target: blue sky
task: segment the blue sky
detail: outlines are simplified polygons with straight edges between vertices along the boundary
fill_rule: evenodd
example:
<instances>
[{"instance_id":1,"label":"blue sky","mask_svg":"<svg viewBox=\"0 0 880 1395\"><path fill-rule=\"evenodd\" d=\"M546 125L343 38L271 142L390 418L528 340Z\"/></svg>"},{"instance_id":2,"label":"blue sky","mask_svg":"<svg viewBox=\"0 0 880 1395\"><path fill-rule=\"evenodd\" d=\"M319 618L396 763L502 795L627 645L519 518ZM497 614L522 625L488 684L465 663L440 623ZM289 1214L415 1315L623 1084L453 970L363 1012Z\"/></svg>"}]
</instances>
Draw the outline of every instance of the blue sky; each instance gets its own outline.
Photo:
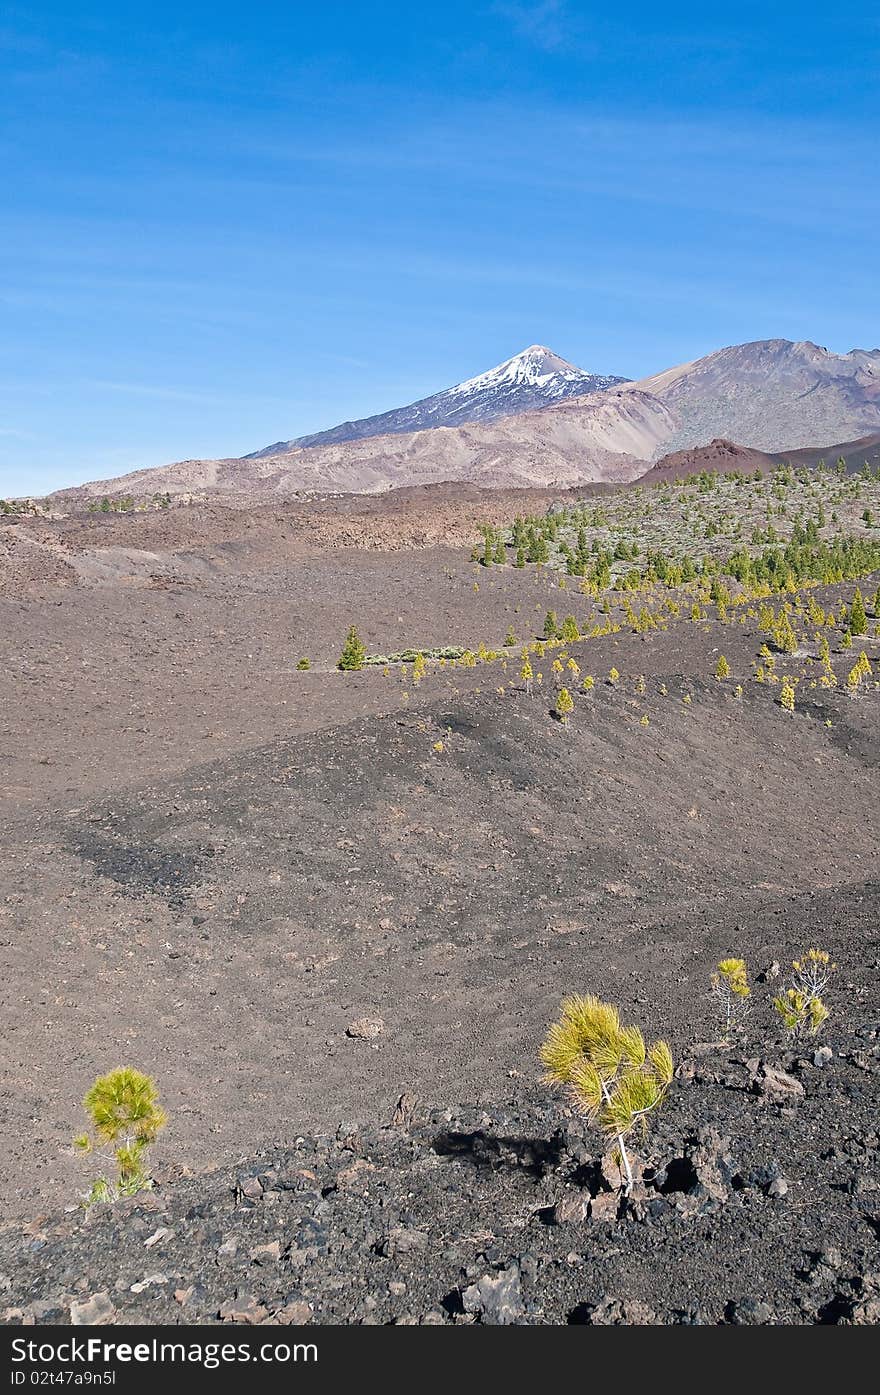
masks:
<instances>
[{"instance_id":1,"label":"blue sky","mask_svg":"<svg viewBox=\"0 0 880 1395\"><path fill-rule=\"evenodd\" d=\"M569 0L448 0L444 3L165 3L42 2L0 6L0 494L35 492L176 459L233 454L406 402L487 368L532 342L542 342L586 369L637 377L737 341L769 337L808 338L836 350L880 345L877 233L880 211L877 124L880 18L873 2L830 11L806 3L600 5Z\"/></svg>"}]
</instances>

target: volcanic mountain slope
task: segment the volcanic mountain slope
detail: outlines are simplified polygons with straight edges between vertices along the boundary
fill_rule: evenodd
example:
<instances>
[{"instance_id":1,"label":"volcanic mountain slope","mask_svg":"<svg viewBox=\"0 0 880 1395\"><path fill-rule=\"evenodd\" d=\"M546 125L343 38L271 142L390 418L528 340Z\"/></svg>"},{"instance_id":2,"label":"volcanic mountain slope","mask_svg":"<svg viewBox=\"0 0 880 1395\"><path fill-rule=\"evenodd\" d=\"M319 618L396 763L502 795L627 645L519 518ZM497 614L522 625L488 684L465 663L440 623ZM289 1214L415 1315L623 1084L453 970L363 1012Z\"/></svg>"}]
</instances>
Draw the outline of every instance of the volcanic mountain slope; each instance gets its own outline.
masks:
<instances>
[{"instance_id":1,"label":"volcanic mountain slope","mask_svg":"<svg viewBox=\"0 0 880 1395\"><path fill-rule=\"evenodd\" d=\"M632 389L658 396L678 417L678 426L664 444L668 450L685 449L719 437L770 452L823 445L880 430L880 350L855 350L838 355L807 341L798 342L776 339L723 348L701 359L678 366L633 384Z\"/></svg>"},{"instance_id":2,"label":"volcanic mountain slope","mask_svg":"<svg viewBox=\"0 0 880 1395\"><path fill-rule=\"evenodd\" d=\"M637 482L650 485L707 471L722 474L737 472L752 474L759 470L767 472L775 468L778 462L777 457L721 439L715 439L707 445L671 453L660 458Z\"/></svg>"},{"instance_id":3,"label":"volcanic mountain slope","mask_svg":"<svg viewBox=\"0 0 880 1395\"><path fill-rule=\"evenodd\" d=\"M248 498L292 495L297 492L378 492L389 488L447 481L465 481L491 487L541 487L551 483L561 488L605 480L630 480L640 474L658 446L675 428L677 418L657 398L613 387L551 407L487 423L395 434L253 458L183 462L57 492L51 499L69 505L108 495L219 491Z\"/></svg>"},{"instance_id":4,"label":"volcanic mountain slope","mask_svg":"<svg viewBox=\"0 0 880 1395\"><path fill-rule=\"evenodd\" d=\"M820 448L797 449L783 453L786 459L795 465L805 465L813 467L824 461L830 467L835 466L839 460L843 460L849 472L858 472L866 463L874 470L880 468L880 430L858 439Z\"/></svg>"},{"instance_id":5,"label":"volcanic mountain slope","mask_svg":"<svg viewBox=\"0 0 880 1395\"><path fill-rule=\"evenodd\" d=\"M571 397L580 396L622 384L627 380L618 376L593 374L577 368L542 345L533 345L489 371L411 404L363 419L345 422L330 429L266 447L244 458L258 458L277 455L299 448L334 444L377 436L488 421L544 407Z\"/></svg>"},{"instance_id":6,"label":"volcanic mountain slope","mask_svg":"<svg viewBox=\"0 0 880 1395\"><path fill-rule=\"evenodd\" d=\"M466 481L487 487L572 487L599 481L629 481L642 474L647 463L663 455L721 439L765 452L786 453L808 446L834 451L828 444L880 431L880 349L835 355L812 344L773 340L731 347L634 384L626 383L529 411L475 423L407 431L395 428L385 435L292 448L236 459L190 460L56 492L51 500L69 508L106 494L219 493L251 502L303 493L368 492L447 481ZM499 379L487 397L507 391Z\"/></svg>"}]
</instances>

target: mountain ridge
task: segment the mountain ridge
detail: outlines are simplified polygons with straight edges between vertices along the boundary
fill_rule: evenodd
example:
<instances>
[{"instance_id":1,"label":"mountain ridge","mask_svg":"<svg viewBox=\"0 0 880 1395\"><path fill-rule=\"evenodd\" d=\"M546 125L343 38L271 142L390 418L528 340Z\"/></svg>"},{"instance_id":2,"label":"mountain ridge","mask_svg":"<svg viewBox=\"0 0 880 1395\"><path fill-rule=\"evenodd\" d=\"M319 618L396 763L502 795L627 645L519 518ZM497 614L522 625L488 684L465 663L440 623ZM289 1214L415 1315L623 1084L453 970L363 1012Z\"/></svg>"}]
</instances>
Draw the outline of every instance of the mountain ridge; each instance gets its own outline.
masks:
<instances>
[{"instance_id":1,"label":"mountain ridge","mask_svg":"<svg viewBox=\"0 0 880 1395\"><path fill-rule=\"evenodd\" d=\"M446 392L468 394L469 384L490 392L550 387L566 394L535 409L494 415L488 421L425 427L315 445L268 449L245 457L177 462L55 492L51 500L75 503L114 493L207 493L246 498L282 497L286 495L370 492L442 482L470 482L486 487L573 487L596 482L626 482L644 473L660 457L722 441L774 455L801 449L834 450L839 442L855 442L880 431L880 350L854 350L840 356L809 342L776 339L731 346L636 382L626 381L591 393L568 395L555 354L548 364L543 346L534 346L494 369Z\"/></svg>"},{"instance_id":2,"label":"mountain ridge","mask_svg":"<svg viewBox=\"0 0 880 1395\"><path fill-rule=\"evenodd\" d=\"M730 346L623 386L656 395L681 419L678 428L665 444L667 453L696 446L717 438L731 439L751 448L772 452L782 449L822 447L880 430L880 350L855 349L839 355L809 341L770 339Z\"/></svg>"},{"instance_id":3,"label":"mountain ridge","mask_svg":"<svg viewBox=\"0 0 880 1395\"><path fill-rule=\"evenodd\" d=\"M418 430L490 421L549 405L573 396L582 396L627 382L623 377L587 372L564 360L544 345L533 344L492 369L407 405L363 418L344 422L319 432L275 443L248 454L243 459L258 459L287 453L297 449L336 444L375 436L407 433Z\"/></svg>"}]
</instances>

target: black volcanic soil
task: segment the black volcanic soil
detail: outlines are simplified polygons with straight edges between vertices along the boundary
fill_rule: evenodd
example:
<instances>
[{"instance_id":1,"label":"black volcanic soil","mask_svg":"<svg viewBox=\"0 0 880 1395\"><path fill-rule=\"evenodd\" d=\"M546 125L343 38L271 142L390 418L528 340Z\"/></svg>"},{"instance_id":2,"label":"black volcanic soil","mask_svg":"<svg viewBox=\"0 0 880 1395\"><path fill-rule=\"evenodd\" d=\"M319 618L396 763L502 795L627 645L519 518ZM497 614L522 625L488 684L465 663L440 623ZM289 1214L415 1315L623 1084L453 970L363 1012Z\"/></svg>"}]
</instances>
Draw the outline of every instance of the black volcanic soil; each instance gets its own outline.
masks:
<instances>
[{"instance_id":1,"label":"black volcanic soil","mask_svg":"<svg viewBox=\"0 0 880 1395\"><path fill-rule=\"evenodd\" d=\"M95 1075L124 1060L155 1074L172 1120L156 1148L160 1214L46 1222L29 1251L14 1227L0 1246L8 1307L54 1305L110 1287L115 1306L134 1320L211 1318L238 1290L270 1313L303 1300L319 1320L450 1315L472 1276L518 1265L525 1321L585 1319L602 1299L640 1299L665 1322L693 1309L712 1322L765 1295L780 1320L851 1318L877 1265L876 1125L878 744L876 697L805 692L792 719L748 675L762 637L749 625L685 624L648 637L624 633L570 647L597 689L579 696L568 728L553 719L549 655L543 694L519 690L518 662L432 670L417 690L395 670L340 674L332 666L351 620L381 653L410 644L499 644L509 624L522 640L540 630L546 608L583 613L584 599L527 570L473 568L464 550L278 552L237 542L163 556L151 575L136 571L2 599L0 938L4 1035L2 1206L7 1218L74 1203L92 1174L68 1146L84 1122L79 1102ZM596 1253L574 1226L546 1227L539 1214L596 1154L596 1137L572 1150L552 1143L558 1108L535 1090L537 1044L565 992L594 990L616 1001L651 1034L669 1036L678 1062L718 1034L706 988L713 963L726 952L744 953L755 971L820 941L840 963L830 998L829 1069L785 1056L762 990L738 1058L676 1082L657 1147L668 1158L709 1123L730 1135L738 1183L716 1215L625 1220ZM436 1148L440 1112L466 1099L489 1115L486 1131L545 1140L553 1167L487 1167ZM256 1169L302 1167L316 1179L240 1210L229 1171L180 1183L179 1167L227 1166L272 1145ZM250 1249L311 1223L325 1236L301 1269L254 1267ZM762 1103L746 1060L762 1057L792 1070L808 1092L789 1115ZM375 1253L387 1228L430 1229L429 1259L417 1248L397 1264ZM802 1290L798 1273L825 1238L842 1253L832 1277ZM376 1133L405 1090L425 1101L416 1132ZM332 1179L360 1157L378 1170L362 1198ZM365 1130L353 1147L294 1142L302 1133L335 1133L341 1120ZM781 1199L746 1177L775 1159L792 1189ZM373 1041L346 1034L364 1016L385 1024ZM152 1253L143 1240L166 1223L178 1238ZM131 1294L131 1283L174 1270L174 1280ZM734 672L725 685L710 677L720 651ZM226 1233L239 1238L237 1255L216 1263ZM468 1112L447 1121L453 1133L473 1131ZM194 1283L192 1307L167 1296ZM601 682L613 664L623 677L616 689Z\"/></svg>"},{"instance_id":2,"label":"black volcanic soil","mask_svg":"<svg viewBox=\"0 0 880 1395\"><path fill-rule=\"evenodd\" d=\"M640 1159L644 1179L628 1202L617 1201L598 1162L595 1136L564 1103L521 1083L508 1103L434 1109L409 1096L380 1126L343 1123L330 1135L289 1137L232 1167L192 1179L170 1172L154 1192L80 1218L56 1215L0 1233L0 1269L9 1276L4 1321L267 1324L385 1323L408 1324L875 1324L880 1318L880 1272L877 1108L880 1103L875 1037L851 1013L830 1032L828 1053L771 1051L786 1065L784 1094L766 1092L764 1066L740 1051L704 1048L684 1063ZM866 931L877 910L876 893L846 908L853 937ZM827 902L827 913L839 918L840 904Z\"/></svg>"}]
</instances>

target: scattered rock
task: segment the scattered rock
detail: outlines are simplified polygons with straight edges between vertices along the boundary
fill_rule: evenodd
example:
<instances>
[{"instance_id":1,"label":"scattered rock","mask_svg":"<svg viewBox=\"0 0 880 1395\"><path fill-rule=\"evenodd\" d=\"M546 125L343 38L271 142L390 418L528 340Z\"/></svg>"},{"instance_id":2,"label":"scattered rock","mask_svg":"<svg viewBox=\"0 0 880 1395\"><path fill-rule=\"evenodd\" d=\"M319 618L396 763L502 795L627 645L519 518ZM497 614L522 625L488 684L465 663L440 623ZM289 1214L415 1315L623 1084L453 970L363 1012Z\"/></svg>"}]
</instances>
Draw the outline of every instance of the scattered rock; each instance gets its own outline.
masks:
<instances>
[{"instance_id":1,"label":"scattered rock","mask_svg":"<svg viewBox=\"0 0 880 1395\"><path fill-rule=\"evenodd\" d=\"M349 1188L360 1182L364 1185L368 1179L368 1175L376 1171L375 1166L365 1159L357 1158L349 1167L341 1170L336 1176L336 1186L342 1188Z\"/></svg>"},{"instance_id":2,"label":"scattered rock","mask_svg":"<svg viewBox=\"0 0 880 1395\"><path fill-rule=\"evenodd\" d=\"M751 1086L754 1092L759 1094L771 1102L790 1102L803 1097L805 1092L802 1083L779 1068L760 1060L751 1080Z\"/></svg>"},{"instance_id":3,"label":"scattered rock","mask_svg":"<svg viewBox=\"0 0 880 1395\"><path fill-rule=\"evenodd\" d=\"M777 961L773 961L768 967L760 972L756 977L756 981L762 983L769 982L778 978L781 972L781 964Z\"/></svg>"},{"instance_id":4,"label":"scattered rock","mask_svg":"<svg viewBox=\"0 0 880 1395\"><path fill-rule=\"evenodd\" d=\"M219 1320L226 1322L254 1325L264 1322L269 1316L269 1310L257 1301L253 1295L236 1293L233 1298L222 1304L218 1313Z\"/></svg>"},{"instance_id":5,"label":"scattered rock","mask_svg":"<svg viewBox=\"0 0 880 1395\"><path fill-rule=\"evenodd\" d=\"M366 1040L373 1040L380 1036L385 1030L385 1021L379 1017L364 1017L351 1022L346 1029L346 1035L351 1038Z\"/></svg>"},{"instance_id":6,"label":"scattered rock","mask_svg":"<svg viewBox=\"0 0 880 1395\"><path fill-rule=\"evenodd\" d=\"M408 1127L411 1123L418 1107L418 1098L413 1094L405 1092L399 1096L391 1122L394 1127L401 1128Z\"/></svg>"},{"instance_id":7,"label":"scattered rock","mask_svg":"<svg viewBox=\"0 0 880 1395\"><path fill-rule=\"evenodd\" d=\"M398 1227L390 1230L381 1241L377 1252L386 1257L423 1251L429 1247L429 1236L423 1231L417 1229L404 1227Z\"/></svg>"},{"instance_id":8,"label":"scattered rock","mask_svg":"<svg viewBox=\"0 0 880 1395\"><path fill-rule=\"evenodd\" d=\"M728 1201L736 1167L730 1153L730 1139L720 1135L715 1127L709 1126L687 1141L682 1155L670 1159L654 1176L654 1187L669 1199L679 1213L686 1216L695 1216L712 1210Z\"/></svg>"},{"instance_id":9,"label":"scattered rock","mask_svg":"<svg viewBox=\"0 0 880 1395\"><path fill-rule=\"evenodd\" d=\"M636 1299L620 1299L609 1296L603 1296L596 1305L588 1309L587 1320L592 1325L624 1326L657 1325L660 1320L656 1312L646 1304Z\"/></svg>"},{"instance_id":10,"label":"scattered rock","mask_svg":"<svg viewBox=\"0 0 880 1395\"><path fill-rule=\"evenodd\" d=\"M851 1320L853 1325L875 1325L880 1324L880 1298L872 1297L863 1300L853 1305Z\"/></svg>"},{"instance_id":11,"label":"scattered rock","mask_svg":"<svg viewBox=\"0 0 880 1395\"><path fill-rule=\"evenodd\" d=\"M592 1221L612 1223L617 1220L620 1209L620 1194L616 1192L599 1192L590 1202L589 1214Z\"/></svg>"},{"instance_id":12,"label":"scattered rock","mask_svg":"<svg viewBox=\"0 0 880 1395\"><path fill-rule=\"evenodd\" d=\"M157 1244L166 1240L173 1238L174 1234L173 1230L167 1227L160 1227L144 1241L144 1247L151 1248Z\"/></svg>"},{"instance_id":13,"label":"scattered rock","mask_svg":"<svg viewBox=\"0 0 880 1395\"><path fill-rule=\"evenodd\" d=\"M475 1283L465 1289L462 1295L462 1302L465 1312L479 1318L483 1323L491 1325L509 1325L525 1314L525 1306L522 1299L520 1285L520 1269L516 1263L495 1274L485 1274Z\"/></svg>"},{"instance_id":14,"label":"scattered rock","mask_svg":"<svg viewBox=\"0 0 880 1395\"><path fill-rule=\"evenodd\" d=\"M312 1316L312 1309L307 1302L300 1300L293 1300L273 1314L273 1321L282 1325L298 1326L310 1323Z\"/></svg>"},{"instance_id":15,"label":"scattered rock","mask_svg":"<svg viewBox=\"0 0 880 1395\"><path fill-rule=\"evenodd\" d=\"M107 1291L101 1291L92 1295L84 1301L73 1301L70 1305L70 1319L72 1325L106 1325L112 1323L116 1316L116 1310Z\"/></svg>"},{"instance_id":16,"label":"scattered rock","mask_svg":"<svg viewBox=\"0 0 880 1395\"><path fill-rule=\"evenodd\" d=\"M729 1304L727 1312L728 1320L734 1325L768 1325L774 1323L774 1313L772 1307L765 1301L752 1298L748 1298Z\"/></svg>"},{"instance_id":17,"label":"scattered rock","mask_svg":"<svg viewBox=\"0 0 880 1395\"><path fill-rule=\"evenodd\" d=\"M163 1285L169 1282L169 1277L161 1272L147 1276L142 1280L130 1285L130 1291L137 1294L143 1292L148 1288L155 1285Z\"/></svg>"},{"instance_id":18,"label":"scattered rock","mask_svg":"<svg viewBox=\"0 0 880 1395\"><path fill-rule=\"evenodd\" d=\"M586 1199L582 1196L575 1193L569 1193L560 1199L552 1208L551 1219L554 1224L558 1225L562 1224L583 1222L586 1214Z\"/></svg>"},{"instance_id":19,"label":"scattered rock","mask_svg":"<svg viewBox=\"0 0 880 1395\"><path fill-rule=\"evenodd\" d=\"M271 1261L276 1261L280 1258L281 1248L280 1241L276 1240L256 1247L249 1253L252 1261L257 1264L261 1264Z\"/></svg>"}]
</instances>

